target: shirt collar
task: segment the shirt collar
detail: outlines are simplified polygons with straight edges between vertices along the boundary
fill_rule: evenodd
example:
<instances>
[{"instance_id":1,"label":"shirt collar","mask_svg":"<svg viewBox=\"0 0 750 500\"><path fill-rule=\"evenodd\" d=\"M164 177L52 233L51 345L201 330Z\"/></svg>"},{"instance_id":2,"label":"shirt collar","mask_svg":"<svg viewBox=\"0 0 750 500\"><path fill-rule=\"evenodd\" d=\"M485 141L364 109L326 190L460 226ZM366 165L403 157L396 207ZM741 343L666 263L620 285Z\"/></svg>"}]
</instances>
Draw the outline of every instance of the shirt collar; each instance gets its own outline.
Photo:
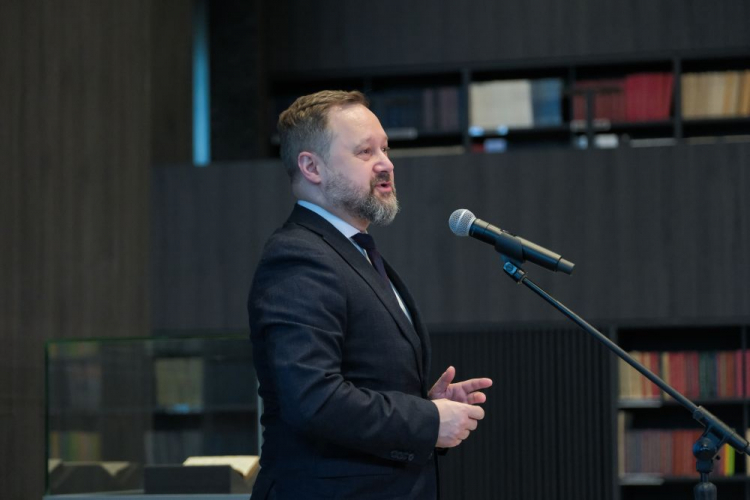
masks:
<instances>
[{"instance_id":1,"label":"shirt collar","mask_svg":"<svg viewBox=\"0 0 750 500\"><path fill-rule=\"evenodd\" d=\"M297 203L301 206L314 212L322 217L331 224L347 238L350 239L353 235L361 232L361 231L330 212L319 206L310 202L303 200L298 200Z\"/></svg>"}]
</instances>

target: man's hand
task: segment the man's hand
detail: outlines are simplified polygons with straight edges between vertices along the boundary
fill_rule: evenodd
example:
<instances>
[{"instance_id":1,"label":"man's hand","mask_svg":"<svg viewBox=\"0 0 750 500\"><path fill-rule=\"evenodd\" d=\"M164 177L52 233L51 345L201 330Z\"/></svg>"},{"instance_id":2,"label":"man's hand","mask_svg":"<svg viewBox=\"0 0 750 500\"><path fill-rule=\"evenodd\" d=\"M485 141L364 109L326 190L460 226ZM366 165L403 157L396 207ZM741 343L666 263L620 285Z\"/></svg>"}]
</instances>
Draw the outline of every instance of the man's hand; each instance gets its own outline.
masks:
<instances>
[{"instance_id":1,"label":"man's hand","mask_svg":"<svg viewBox=\"0 0 750 500\"><path fill-rule=\"evenodd\" d=\"M452 401L445 399L437 399L432 401L438 409L440 418L439 432L436 447L441 448L448 448L456 446L469 437L470 432L477 428L478 420L484 419L484 411L481 407Z\"/></svg>"},{"instance_id":2,"label":"man's hand","mask_svg":"<svg viewBox=\"0 0 750 500\"><path fill-rule=\"evenodd\" d=\"M478 391L492 386L492 380L488 378L478 378L456 383L452 383L456 373L454 366L449 366L430 390L428 396L431 400L446 399L456 402L470 404L480 404L486 402L486 395Z\"/></svg>"}]
</instances>

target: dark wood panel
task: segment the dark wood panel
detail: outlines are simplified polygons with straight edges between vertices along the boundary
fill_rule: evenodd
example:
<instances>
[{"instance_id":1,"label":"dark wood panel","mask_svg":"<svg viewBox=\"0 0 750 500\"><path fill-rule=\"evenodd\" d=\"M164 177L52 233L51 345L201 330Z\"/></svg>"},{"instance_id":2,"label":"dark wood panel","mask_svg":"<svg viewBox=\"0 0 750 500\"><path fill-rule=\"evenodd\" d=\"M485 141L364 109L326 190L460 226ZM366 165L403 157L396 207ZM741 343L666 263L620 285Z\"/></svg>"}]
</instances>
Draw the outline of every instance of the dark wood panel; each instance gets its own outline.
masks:
<instances>
[{"instance_id":1,"label":"dark wood panel","mask_svg":"<svg viewBox=\"0 0 750 500\"><path fill-rule=\"evenodd\" d=\"M234 0L219 2L208 2L210 23L209 31L211 62L210 68L211 80L211 137L212 159L222 161L244 160L269 157L267 137L266 74L266 60L264 2L257 0Z\"/></svg>"},{"instance_id":2,"label":"dark wood panel","mask_svg":"<svg viewBox=\"0 0 750 500\"><path fill-rule=\"evenodd\" d=\"M265 241L275 229L282 224L290 212L293 203L286 174L278 161L254 162L251 169L248 164L228 164L198 169L191 167L158 167L154 168L151 266L152 278L152 324L154 329L193 328L213 329L220 328L247 328L246 303L251 279Z\"/></svg>"},{"instance_id":3,"label":"dark wood panel","mask_svg":"<svg viewBox=\"0 0 750 500\"><path fill-rule=\"evenodd\" d=\"M3 453L0 459L0 477L4 498L18 499L41 498L44 482L44 342L51 338L90 336L143 335L148 331L147 281L149 157L149 2L139 1L117 4L94 1L62 2L6 2L0 21L0 116L0 150L3 154L0 188L0 218L3 236L0 240L0 284L1 293L0 336L3 346L2 365L11 368L0 373L0 415L11 415L0 428Z\"/></svg>"},{"instance_id":4,"label":"dark wood panel","mask_svg":"<svg viewBox=\"0 0 750 500\"><path fill-rule=\"evenodd\" d=\"M403 209L390 228L372 228L384 253L410 285L429 323L547 321L563 319L557 312L505 276L494 249L471 238L454 237L446 222L454 209L468 208L481 218L562 254L577 265L572 277L527 265L531 278L589 320L625 321L728 320L750 316L748 283L750 268L745 256L750 250L747 164L750 144L721 145L581 151L554 150L505 154L396 159L396 178ZM190 168L166 168L155 171L152 267L154 326L158 328L246 328L245 298L252 273L266 236L286 218L291 206L288 184L276 160L197 170Z\"/></svg>"},{"instance_id":5,"label":"dark wood panel","mask_svg":"<svg viewBox=\"0 0 750 500\"><path fill-rule=\"evenodd\" d=\"M562 2L543 0L500 2L489 0L460 4L446 0L407 2L390 1L368 4L341 1L316 4L294 0L281 0L270 9L268 34L271 70L285 72L440 64L462 64L476 62L537 58L627 54L682 50L746 47L750 45L750 36L744 22L750 15L750 5L743 0L728 0L711 4L699 1L628 2L585 0ZM309 27L314 27L316 36L310 36Z\"/></svg>"},{"instance_id":6,"label":"dark wood panel","mask_svg":"<svg viewBox=\"0 0 750 500\"><path fill-rule=\"evenodd\" d=\"M586 151L558 151L401 161L398 167L398 185L405 209L390 229L376 233L384 252L407 277L431 322L464 321L478 318L489 321L556 319L558 315L526 290L516 289L504 275L492 249L478 242L456 238L447 230L447 217L454 208L469 208L480 217L550 248L578 264L572 277L556 274L528 266L532 279L582 314L593 319L632 320L642 318L656 320L745 317L749 314L747 289L748 265L742 255L748 251L747 177L741 166L750 146L738 145Z\"/></svg>"},{"instance_id":7,"label":"dark wood panel","mask_svg":"<svg viewBox=\"0 0 750 500\"><path fill-rule=\"evenodd\" d=\"M614 409L610 402L611 371L608 351L582 332L563 328L533 328L473 330L469 327L454 331L433 332L433 380L449 365L456 366L458 379L485 376L493 378L494 386L487 390L486 415L469 439L440 459L441 482L445 499L494 499L498 498L600 500L613 499L614 469L611 465L615 458L614 442L607 437L614 432Z\"/></svg>"},{"instance_id":8,"label":"dark wood panel","mask_svg":"<svg viewBox=\"0 0 750 500\"><path fill-rule=\"evenodd\" d=\"M154 163L192 162L192 127L193 121L192 108L192 75L193 53L192 41L193 3L179 0L153 2L151 9L150 52L151 92L151 158Z\"/></svg>"}]
</instances>

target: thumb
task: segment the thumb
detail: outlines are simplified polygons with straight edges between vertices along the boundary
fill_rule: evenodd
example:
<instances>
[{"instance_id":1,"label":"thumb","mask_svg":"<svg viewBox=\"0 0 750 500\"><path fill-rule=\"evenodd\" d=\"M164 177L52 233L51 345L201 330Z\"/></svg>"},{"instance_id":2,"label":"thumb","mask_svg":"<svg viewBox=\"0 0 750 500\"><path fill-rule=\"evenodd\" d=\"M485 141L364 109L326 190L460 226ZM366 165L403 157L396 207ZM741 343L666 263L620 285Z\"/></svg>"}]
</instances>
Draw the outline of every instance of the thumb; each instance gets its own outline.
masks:
<instances>
[{"instance_id":1,"label":"thumb","mask_svg":"<svg viewBox=\"0 0 750 500\"><path fill-rule=\"evenodd\" d=\"M447 390L448 387L451 383L455 376L456 372L455 368L453 366L449 366L447 369L434 384L430 392L435 393L433 392L441 393Z\"/></svg>"}]
</instances>

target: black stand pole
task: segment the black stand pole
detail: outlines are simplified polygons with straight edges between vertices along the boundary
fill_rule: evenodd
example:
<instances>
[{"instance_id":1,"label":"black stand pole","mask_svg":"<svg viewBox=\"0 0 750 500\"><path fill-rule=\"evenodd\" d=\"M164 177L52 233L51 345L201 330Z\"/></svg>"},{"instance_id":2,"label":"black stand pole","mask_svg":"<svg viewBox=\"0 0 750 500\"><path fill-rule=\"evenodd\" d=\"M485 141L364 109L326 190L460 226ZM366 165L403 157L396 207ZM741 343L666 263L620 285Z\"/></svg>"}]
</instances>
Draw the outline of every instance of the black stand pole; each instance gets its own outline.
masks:
<instances>
[{"instance_id":1,"label":"black stand pole","mask_svg":"<svg viewBox=\"0 0 750 500\"><path fill-rule=\"evenodd\" d=\"M696 405L642 365L616 344L576 314L539 287L528 278L526 273L517 262L501 253L504 264L503 269L518 284L522 283L603 344L691 412L693 416L706 430L693 447L693 453L696 458L696 468L700 475L700 482L694 489L694 500L717 500L717 489L709 480L708 476L713 468L713 462L716 458L722 445L728 443L740 453L750 455L750 444L722 421L702 407Z\"/></svg>"}]
</instances>

